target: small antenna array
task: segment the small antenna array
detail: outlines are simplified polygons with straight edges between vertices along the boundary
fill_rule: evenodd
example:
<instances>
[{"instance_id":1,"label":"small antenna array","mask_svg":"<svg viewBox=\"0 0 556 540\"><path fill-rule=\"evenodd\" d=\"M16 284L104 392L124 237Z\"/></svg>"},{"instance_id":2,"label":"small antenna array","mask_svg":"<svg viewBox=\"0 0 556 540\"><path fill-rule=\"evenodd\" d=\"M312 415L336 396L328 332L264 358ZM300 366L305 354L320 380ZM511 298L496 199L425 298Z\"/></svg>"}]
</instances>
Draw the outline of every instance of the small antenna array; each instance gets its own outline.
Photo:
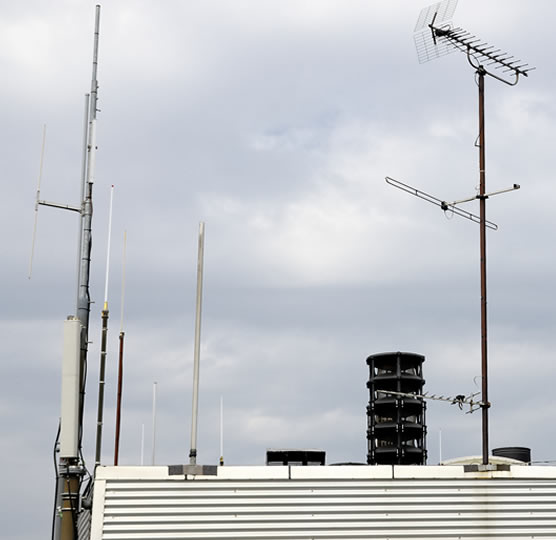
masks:
<instances>
[{"instance_id":1,"label":"small antenna array","mask_svg":"<svg viewBox=\"0 0 556 540\"><path fill-rule=\"evenodd\" d=\"M481 393L477 392L467 395L461 394L454 396L448 396L433 394L426 392L422 394L417 394L386 390L377 390L378 393L389 395L393 395L402 397L432 400L433 401L441 401L448 402L452 404L457 404L461 410L464 405L469 405L469 409L466 414L472 413L481 408L483 403L474 399Z\"/></svg>"},{"instance_id":2,"label":"small antenna array","mask_svg":"<svg viewBox=\"0 0 556 540\"><path fill-rule=\"evenodd\" d=\"M482 69L487 74L509 85L516 85L520 75L527 76L529 71L536 69L500 49L488 44L469 32L459 27L454 29L450 21L457 5L457 0L445 0L427 7L422 10L418 18L414 32L414 38L419 62L424 63L457 50L466 53L469 62L476 69ZM493 71L501 69L501 73L513 75L514 79L510 80Z\"/></svg>"}]
</instances>

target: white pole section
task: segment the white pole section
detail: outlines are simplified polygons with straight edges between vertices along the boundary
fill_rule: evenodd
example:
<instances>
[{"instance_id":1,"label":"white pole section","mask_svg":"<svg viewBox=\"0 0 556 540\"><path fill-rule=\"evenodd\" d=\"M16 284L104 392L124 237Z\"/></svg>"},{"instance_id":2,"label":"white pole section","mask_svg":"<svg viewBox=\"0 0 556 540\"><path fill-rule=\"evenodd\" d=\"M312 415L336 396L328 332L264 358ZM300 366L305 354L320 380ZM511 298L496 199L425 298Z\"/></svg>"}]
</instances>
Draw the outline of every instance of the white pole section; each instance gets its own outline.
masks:
<instances>
[{"instance_id":1,"label":"white pole section","mask_svg":"<svg viewBox=\"0 0 556 540\"><path fill-rule=\"evenodd\" d=\"M204 235L205 223L200 221L199 228L198 251L197 278L196 305L195 334L194 355L193 390L192 411L191 437L190 464L195 466L197 453L197 432L198 410L199 374L200 351L201 315L203 276L204 244Z\"/></svg>"},{"instance_id":2,"label":"white pole section","mask_svg":"<svg viewBox=\"0 0 556 540\"><path fill-rule=\"evenodd\" d=\"M152 415L152 465L155 465L155 460L156 438L156 402L157 382L153 382L153 392Z\"/></svg>"},{"instance_id":3,"label":"white pole section","mask_svg":"<svg viewBox=\"0 0 556 540\"><path fill-rule=\"evenodd\" d=\"M36 196L35 211L33 232L31 252L30 262L29 266L28 279L31 279L34 251L35 241L36 237L38 214L38 210L40 195L40 191L43 169L44 154L46 139L46 124L43 125L42 145L41 150L39 171L37 189Z\"/></svg>"},{"instance_id":4,"label":"white pole section","mask_svg":"<svg viewBox=\"0 0 556 540\"><path fill-rule=\"evenodd\" d=\"M140 465L143 466L144 464L144 451L145 431L145 424L143 423L141 427L141 439L140 458Z\"/></svg>"},{"instance_id":5,"label":"white pole section","mask_svg":"<svg viewBox=\"0 0 556 540\"><path fill-rule=\"evenodd\" d=\"M60 448L60 458L78 458L79 418L79 392L80 384L79 375L81 322L76 317L70 316L64 323L64 344L62 374L61 417Z\"/></svg>"},{"instance_id":6,"label":"white pole section","mask_svg":"<svg viewBox=\"0 0 556 540\"><path fill-rule=\"evenodd\" d=\"M108 288L109 278L110 256L111 239L112 221L113 200L114 188L112 184L110 194L109 216L108 227L107 247L106 264L105 283L104 296L104 310L108 310Z\"/></svg>"},{"instance_id":7,"label":"white pole section","mask_svg":"<svg viewBox=\"0 0 556 540\"><path fill-rule=\"evenodd\" d=\"M442 431L440 428L439 433L439 464L442 464Z\"/></svg>"},{"instance_id":8,"label":"white pole section","mask_svg":"<svg viewBox=\"0 0 556 540\"><path fill-rule=\"evenodd\" d=\"M224 465L224 431L223 427L224 421L224 415L223 396L221 396L220 399L220 465Z\"/></svg>"}]
</instances>

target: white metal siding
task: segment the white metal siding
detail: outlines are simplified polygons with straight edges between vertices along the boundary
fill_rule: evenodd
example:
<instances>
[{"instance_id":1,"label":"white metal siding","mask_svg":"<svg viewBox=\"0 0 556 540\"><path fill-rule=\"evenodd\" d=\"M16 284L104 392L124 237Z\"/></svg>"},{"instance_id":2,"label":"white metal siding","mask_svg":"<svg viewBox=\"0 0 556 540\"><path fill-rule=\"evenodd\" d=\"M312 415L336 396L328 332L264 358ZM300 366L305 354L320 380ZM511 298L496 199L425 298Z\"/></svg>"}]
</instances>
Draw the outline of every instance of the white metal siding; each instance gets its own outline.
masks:
<instances>
[{"instance_id":1,"label":"white metal siding","mask_svg":"<svg viewBox=\"0 0 556 540\"><path fill-rule=\"evenodd\" d=\"M413 539L556 538L556 477L496 477L479 473L433 478L371 478L373 467L362 467L360 475L368 478L342 478L342 467L325 468L334 472L318 476L318 471L299 471L301 478L247 478L201 477L185 480L183 476L160 478L113 478L99 479L104 496L102 511L97 504L93 512L93 523L97 519L97 528L93 525L93 540L172 539L194 538L205 539L228 539L232 538L265 539ZM417 476L422 476L428 468L423 467Z\"/></svg>"}]
</instances>

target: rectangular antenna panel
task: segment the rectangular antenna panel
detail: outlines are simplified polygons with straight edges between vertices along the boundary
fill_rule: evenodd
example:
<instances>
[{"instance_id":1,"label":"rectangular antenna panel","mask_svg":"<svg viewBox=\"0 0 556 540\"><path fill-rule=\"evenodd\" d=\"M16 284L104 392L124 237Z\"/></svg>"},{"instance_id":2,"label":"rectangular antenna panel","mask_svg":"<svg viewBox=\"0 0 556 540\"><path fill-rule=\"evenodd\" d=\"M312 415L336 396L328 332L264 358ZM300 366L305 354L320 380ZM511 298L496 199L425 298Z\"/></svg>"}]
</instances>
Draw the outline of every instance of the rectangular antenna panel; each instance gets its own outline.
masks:
<instances>
[{"instance_id":1,"label":"rectangular antenna panel","mask_svg":"<svg viewBox=\"0 0 556 540\"><path fill-rule=\"evenodd\" d=\"M414 31L415 33L424 30L429 30L429 26L434 22L434 26L438 27L447 21L451 20L456 8L458 0L444 0L444 1L436 3L422 9L418 18Z\"/></svg>"},{"instance_id":2,"label":"rectangular antenna panel","mask_svg":"<svg viewBox=\"0 0 556 540\"><path fill-rule=\"evenodd\" d=\"M436 28L451 28L450 22L457 5L457 0L444 0L443 2L439 2L425 8L421 11L416 24L414 37L419 63L424 63L436 58L446 55L454 51L454 47L449 41L444 38L434 37L433 31L430 27L431 24Z\"/></svg>"},{"instance_id":3,"label":"rectangular antenna panel","mask_svg":"<svg viewBox=\"0 0 556 540\"><path fill-rule=\"evenodd\" d=\"M60 458L78 458L79 395L80 394L79 381L80 347L81 321L75 317L64 321L64 344L62 370L61 422L60 437Z\"/></svg>"}]
</instances>

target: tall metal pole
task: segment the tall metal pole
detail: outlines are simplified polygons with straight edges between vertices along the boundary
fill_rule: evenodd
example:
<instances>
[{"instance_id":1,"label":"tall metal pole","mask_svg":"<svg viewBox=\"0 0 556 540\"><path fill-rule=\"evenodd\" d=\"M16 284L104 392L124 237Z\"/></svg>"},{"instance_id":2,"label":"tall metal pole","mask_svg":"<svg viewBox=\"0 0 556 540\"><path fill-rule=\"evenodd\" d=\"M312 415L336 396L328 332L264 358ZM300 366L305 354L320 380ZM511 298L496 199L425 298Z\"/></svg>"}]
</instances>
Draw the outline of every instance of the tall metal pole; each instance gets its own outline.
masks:
<instances>
[{"instance_id":1,"label":"tall metal pole","mask_svg":"<svg viewBox=\"0 0 556 540\"><path fill-rule=\"evenodd\" d=\"M78 448L73 456L60 457L59 462L60 477L59 482L59 491L62 497L59 506L61 517L55 528L55 537L61 540L77 540L77 521L79 509L79 496L81 488L81 480L84 473L84 467L80 460L85 394L85 385L88 345L89 316L90 310L89 280L92 240L92 217L93 213L92 196L92 188L94 180L96 144L95 132L96 128L97 96L98 83L97 78L98 52L100 21L100 6L96 5L91 90L89 101L88 132L86 150L86 177L81 206L80 260L78 270L77 317L81 324L79 370L80 389L78 398L79 406Z\"/></svg>"},{"instance_id":2,"label":"tall metal pole","mask_svg":"<svg viewBox=\"0 0 556 540\"><path fill-rule=\"evenodd\" d=\"M202 298L203 276L204 248L204 232L205 226L204 222L200 222L199 227L198 253L197 276L196 307L195 332L194 357L193 389L192 408L191 441L191 447L189 456L191 465L196 465L197 447L197 432L198 410L199 377L200 351L201 316Z\"/></svg>"},{"instance_id":3,"label":"tall metal pole","mask_svg":"<svg viewBox=\"0 0 556 540\"><path fill-rule=\"evenodd\" d=\"M482 383L482 461L485 466L489 463L489 434L488 411L490 404L488 400L488 394L487 319L487 281L486 258L486 220L485 153L485 126L484 103L484 80L486 72L481 65L477 71L478 77L479 99L479 149L480 181L479 190L480 212L480 271L481 293L481 361Z\"/></svg>"},{"instance_id":4,"label":"tall metal pole","mask_svg":"<svg viewBox=\"0 0 556 540\"><path fill-rule=\"evenodd\" d=\"M491 225L486 219L486 199L493 195L519 189L519 185L515 184L512 188L487 194L485 175L486 162L485 157L484 82L485 74L512 87L518 83L520 76L528 76L528 72L535 69L514 56L485 42L460 27L453 28L449 22L454 12L457 2L453 0L443 0L423 9L419 15L414 36L419 62L422 63L456 50L466 53L467 59L476 72L479 94L479 156L480 176L479 193L476 197L480 202L480 268L481 302L481 336L482 410L482 463L486 466L489 462L489 421L488 414L490 406L488 399L487 301L486 227ZM414 192L414 194L433 203L435 198L423 197L424 193ZM441 202L443 209L456 207L457 202L450 205ZM466 199L458 202L467 202L473 199Z\"/></svg>"}]
</instances>

